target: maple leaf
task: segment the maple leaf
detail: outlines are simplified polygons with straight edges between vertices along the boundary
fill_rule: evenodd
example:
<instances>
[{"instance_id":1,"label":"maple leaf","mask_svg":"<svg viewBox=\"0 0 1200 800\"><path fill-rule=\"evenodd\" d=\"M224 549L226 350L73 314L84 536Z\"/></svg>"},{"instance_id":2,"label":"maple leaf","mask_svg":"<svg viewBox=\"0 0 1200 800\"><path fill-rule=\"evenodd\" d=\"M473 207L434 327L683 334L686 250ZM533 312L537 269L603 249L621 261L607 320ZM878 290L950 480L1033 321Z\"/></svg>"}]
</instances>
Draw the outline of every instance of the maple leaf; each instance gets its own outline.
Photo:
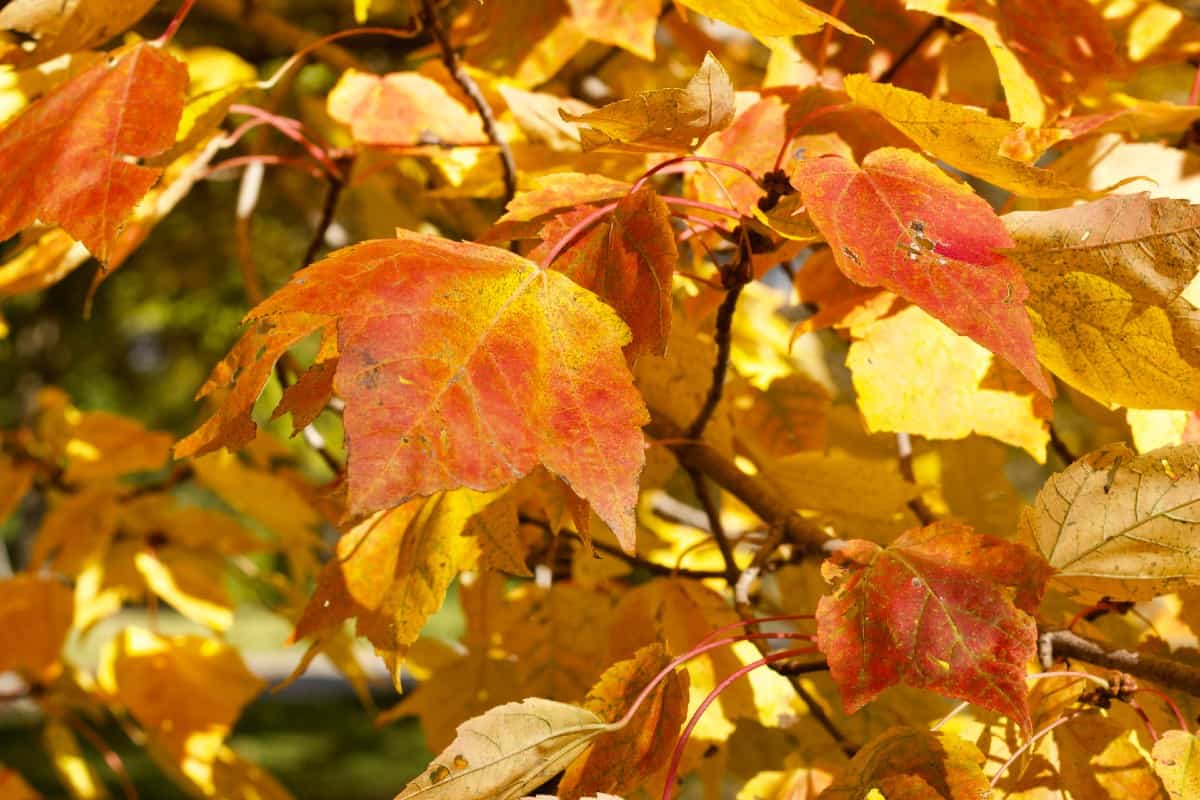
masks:
<instances>
[{"instance_id":1,"label":"maple leaf","mask_svg":"<svg viewBox=\"0 0 1200 800\"><path fill-rule=\"evenodd\" d=\"M1092 82L1120 71L1122 65L1100 9L1085 0L1063 0L1052 7L1038 0L1010 0L992 5L971 0L910 0L907 7L951 20L975 32L985 40L999 72L1011 118L1016 122L1039 126L1053 118L1057 111L1070 104Z\"/></svg>"},{"instance_id":2,"label":"maple leaf","mask_svg":"<svg viewBox=\"0 0 1200 800\"><path fill-rule=\"evenodd\" d=\"M557 272L540 270L529 261L500 249L400 231L397 239L371 241L347 248L296 274L287 285L251 312L248 319L268 323L302 312L337 319L339 359L333 384L346 403L344 418L348 441L350 511L359 516L443 489L465 487L485 492L516 481L540 463L569 482L618 536L624 548L633 549L637 480L644 458L640 428L648 419L620 350L631 338L616 314L593 295Z\"/></svg>"},{"instance_id":3,"label":"maple leaf","mask_svg":"<svg viewBox=\"0 0 1200 800\"><path fill-rule=\"evenodd\" d=\"M1200 492L1195 477L1200 467L1200 445L1188 444L1159 449L1139 456L1117 442L1085 456L1048 480L1031 508L1025 509L1021 521L1021 534L1029 540L1056 571L1055 579L1070 589L1085 592L1088 596L1143 600L1200 582L1200 555L1193 545L1200 526Z\"/></svg>"},{"instance_id":4,"label":"maple leaf","mask_svg":"<svg viewBox=\"0 0 1200 800\"><path fill-rule=\"evenodd\" d=\"M606 791L624 794L633 790L664 765L684 720L687 709L687 674L674 671L664 680L643 703L626 727L598 738L587 752L568 767L559 783L558 794L561 800L577 800L584 795ZM583 705L609 724L622 718L643 689L671 660L662 645L655 643L638 650L632 658L615 664L606 671L584 700Z\"/></svg>"},{"instance_id":5,"label":"maple leaf","mask_svg":"<svg viewBox=\"0 0 1200 800\"><path fill-rule=\"evenodd\" d=\"M102 62L65 83L24 110L0 132L0 173L3 177L0 205L0 241L38 221L58 224L100 260L107 263L124 221L163 171L130 161L158 155L174 144L188 80L186 66L156 47L142 42L110 62Z\"/></svg>"},{"instance_id":6,"label":"maple leaf","mask_svg":"<svg viewBox=\"0 0 1200 800\"><path fill-rule=\"evenodd\" d=\"M1054 392L1036 361L1030 319L1022 304L1028 293L1018 267L996 251L1013 244L1004 226L985 200L913 151L885 147L870 154L860 168L844 158L833 156L801 162L793 176L809 213L829 243L839 267L850 279L865 285L881 285L921 306L959 333L969 336L1011 362L1036 387L1050 398Z\"/></svg>"},{"instance_id":7,"label":"maple leaf","mask_svg":"<svg viewBox=\"0 0 1200 800\"><path fill-rule=\"evenodd\" d=\"M832 561L845 567L833 594L822 597L817 610L818 646L828 657L831 675L840 687L847 712L857 711L887 687L899 683L931 690L1007 714L1029 732L1031 724L1026 698L1025 665L1036 653L1037 628L1032 616L1051 571L1038 555L1021 546L976 533L962 523L943 521L904 533L886 548L861 540L851 541Z\"/></svg>"},{"instance_id":8,"label":"maple leaf","mask_svg":"<svg viewBox=\"0 0 1200 800\"><path fill-rule=\"evenodd\" d=\"M646 91L631 99L620 100L583 115L561 114L565 120L581 124L581 143L585 151L611 145L651 151L674 151L695 149L712 133L728 126L733 119L735 102L734 93L728 74L710 52L685 89L659 89Z\"/></svg>"},{"instance_id":9,"label":"maple leaf","mask_svg":"<svg viewBox=\"0 0 1200 800\"><path fill-rule=\"evenodd\" d=\"M215 366L206 381L196 393L197 400L228 387L229 392L215 414L189 435L175 444L174 453L176 459L197 456L222 448L238 449L249 443L257 435L257 427L251 415L258 397L273 374L275 362L292 346L307 336L323 328L322 337L332 339L332 328L321 318L306 314L273 314L268 323L263 322L246 331L224 359Z\"/></svg>"},{"instance_id":10,"label":"maple leaf","mask_svg":"<svg viewBox=\"0 0 1200 800\"><path fill-rule=\"evenodd\" d=\"M1182 200L1152 199L1146 194L1113 196L1081 206L1044 212L1018 212L1003 217L1016 245L1005 254L1022 266L1030 291L1028 304L1040 357L1053 372L1100 401L1142 408L1195 409L1200 403L1200 311L1184 291L1197 274L1195 253L1200 246L1200 207Z\"/></svg>"},{"instance_id":11,"label":"maple leaf","mask_svg":"<svg viewBox=\"0 0 1200 800\"><path fill-rule=\"evenodd\" d=\"M461 570L473 567L479 555L475 539L461 535L467 520L485 506L489 499L465 490L415 500L366 520L339 539L334 559L326 564L317 580L317 585L292 634L292 641L321 633L352 617L357 618L357 633L371 641L387 662L399 690L400 670L407 648L416 640L426 620L441 607L448 587Z\"/></svg>"},{"instance_id":12,"label":"maple leaf","mask_svg":"<svg viewBox=\"0 0 1200 800\"><path fill-rule=\"evenodd\" d=\"M644 187L618 200L611 215L600 221L559 254L550 266L596 294L615 309L631 330L632 340L625 350L631 362L644 354L662 356L665 352L671 324L671 285L678 254L668 208L651 187ZM541 231L542 243L529 254L529 259L540 262L582 220L595 212L586 206L553 218Z\"/></svg>"},{"instance_id":13,"label":"maple leaf","mask_svg":"<svg viewBox=\"0 0 1200 800\"><path fill-rule=\"evenodd\" d=\"M866 75L850 75L845 80L846 91L856 103L877 112L924 149L950 165L1021 196L1047 198L1086 197L1096 193L1064 183L1055 173L1002 155L1010 138L1022 128L1019 124L994 118L981 111L955 104L930 99L919 93L884 84L873 83Z\"/></svg>"},{"instance_id":14,"label":"maple leaf","mask_svg":"<svg viewBox=\"0 0 1200 800\"><path fill-rule=\"evenodd\" d=\"M487 140L480 118L455 98L438 82L414 72L398 72L380 76L348 69L328 95L327 110L332 118L350 127L354 140L363 144L381 146L409 146L444 143L457 144L486 144Z\"/></svg>"},{"instance_id":15,"label":"maple leaf","mask_svg":"<svg viewBox=\"0 0 1200 800\"><path fill-rule=\"evenodd\" d=\"M432 800L455 798L493 798L497 800L515 800L553 776L580 753L592 739L604 732L607 726L591 710L539 698L529 698L521 702L500 706L459 726L455 740L416 778L403 789L394 799L425 798Z\"/></svg>"},{"instance_id":16,"label":"maple leaf","mask_svg":"<svg viewBox=\"0 0 1200 800\"><path fill-rule=\"evenodd\" d=\"M873 789L881 790L882 795L887 798L922 800L972 800L991 796L989 781L981 769L985 759L977 747L950 734L896 726L884 732L861 749L821 796L823 800L857 800L869 797Z\"/></svg>"},{"instance_id":17,"label":"maple leaf","mask_svg":"<svg viewBox=\"0 0 1200 800\"><path fill-rule=\"evenodd\" d=\"M1025 450L1039 463L1044 462L1049 434L1046 420L1052 415L1052 404L1011 367L971 340L957 334L917 307L909 307L892 316L854 328L853 333L860 337L851 346L845 361L852 373L858 404L869 431L907 432L933 439L960 439L974 432L994 438Z\"/></svg>"}]
</instances>

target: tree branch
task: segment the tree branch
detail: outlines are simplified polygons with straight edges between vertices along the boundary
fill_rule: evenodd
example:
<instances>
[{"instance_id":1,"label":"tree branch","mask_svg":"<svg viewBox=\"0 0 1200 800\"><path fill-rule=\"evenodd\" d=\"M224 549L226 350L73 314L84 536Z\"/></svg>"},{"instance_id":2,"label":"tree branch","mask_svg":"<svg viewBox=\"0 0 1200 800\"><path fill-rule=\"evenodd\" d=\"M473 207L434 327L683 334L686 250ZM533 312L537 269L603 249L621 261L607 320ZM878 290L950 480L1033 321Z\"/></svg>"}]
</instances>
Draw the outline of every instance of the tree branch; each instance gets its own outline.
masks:
<instances>
[{"instance_id":1,"label":"tree branch","mask_svg":"<svg viewBox=\"0 0 1200 800\"><path fill-rule=\"evenodd\" d=\"M815 524L801 517L770 487L757 478L742 471L732 462L704 443L690 440L680 428L668 420L657 418L644 429L653 439L661 440L674 454L685 470L696 470L709 478L743 502L749 509L770 525L779 525L784 531L784 539L807 555L816 556L826 553L830 544L837 542Z\"/></svg>"},{"instance_id":2,"label":"tree branch","mask_svg":"<svg viewBox=\"0 0 1200 800\"><path fill-rule=\"evenodd\" d=\"M1167 658L1124 650L1108 650L1101 644L1067 630L1045 631L1039 636L1038 645L1039 659L1045 669L1057 659L1073 659L1101 667L1117 670L1135 677L1156 682L1168 688L1186 692L1200 698L1200 668Z\"/></svg>"},{"instance_id":3,"label":"tree branch","mask_svg":"<svg viewBox=\"0 0 1200 800\"><path fill-rule=\"evenodd\" d=\"M437 15L436 0L422 0L419 17L424 27L430 31L440 49L442 60L452 78L473 103L481 119L488 138L499 150L505 190L505 205L515 197L517 186L517 168L510 148L499 132L492 109L476 83L462 67L452 44Z\"/></svg>"}]
</instances>

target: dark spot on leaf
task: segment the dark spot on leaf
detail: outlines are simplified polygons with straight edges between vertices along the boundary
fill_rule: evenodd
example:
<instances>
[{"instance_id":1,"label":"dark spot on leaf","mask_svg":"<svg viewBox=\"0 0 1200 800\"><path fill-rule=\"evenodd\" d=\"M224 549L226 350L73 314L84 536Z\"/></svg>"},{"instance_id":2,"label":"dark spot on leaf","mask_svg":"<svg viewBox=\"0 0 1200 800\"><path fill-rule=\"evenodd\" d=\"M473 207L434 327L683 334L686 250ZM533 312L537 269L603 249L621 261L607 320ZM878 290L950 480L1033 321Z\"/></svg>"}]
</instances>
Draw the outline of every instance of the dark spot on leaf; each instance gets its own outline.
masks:
<instances>
[{"instance_id":1,"label":"dark spot on leaf","mask_svg":"<svg viewBox=\"0 0 1200 800\"><path fill-rule=\"evenodd\" d=\"M852 249L847 246L841 246L841 253L856 264L861 266L862 262L861 257Z\"/></svg>"},{"instance_id":2,"label":"dark spot on leaf","mask_svg":"<svg viewBox=\"0 0 1200 800\"><path fill-rule=\"evenodd\" d=\"M450 774L450 770L443 765L437 765L429 772L429 777L431 784L435 784L447 778Z\"/></svg>"}]
</instances>

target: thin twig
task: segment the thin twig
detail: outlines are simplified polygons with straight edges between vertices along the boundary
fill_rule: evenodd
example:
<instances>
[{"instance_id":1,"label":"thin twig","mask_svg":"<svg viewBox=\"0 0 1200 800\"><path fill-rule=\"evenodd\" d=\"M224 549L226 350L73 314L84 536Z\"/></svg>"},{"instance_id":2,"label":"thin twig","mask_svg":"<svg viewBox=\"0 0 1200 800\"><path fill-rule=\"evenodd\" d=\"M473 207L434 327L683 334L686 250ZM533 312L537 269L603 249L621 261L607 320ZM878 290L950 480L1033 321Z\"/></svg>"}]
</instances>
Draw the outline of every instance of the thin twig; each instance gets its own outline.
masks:
<instances>
[{"instance_id":1,"label":"thin twig","mask_svg":"<svg viewBox=\"0 0 1200 800\"><path fill-rule=\"evenodd\" d=\"M724 576L732 590L736 587L741 576L741 571L737 565L733 550L720 518L720 512L702 474L698 470L688 469L687 473L691 481L693 489L707 517L711 533L721 553L724 565Z\"/></svg>"},{"instance_id":2,"label":"thin twig","mask_svg":"<svg viewBox=\"0 0 1200 800\"><path fill-rule=\"evenodd\" d=\"M423 26L429 30L439 47L443 63L455 82L471 100L481 119L489 140L498 148L503 172L506 205L514 198L517 188L517 169L511 149L498 131L493 111L475 81L462 67L451 42L438 17L435 0L422 0L420 18Z\"/></svg>"},{"instance_id":3,"label":"thin twig","mask_svg":"<svg viewBox=\"0 0 1200 800\"><path fill-rule=\"evenodd\" d=\"M251 3L246 0L200 0L202 9L235 25L242 31L247 31L276 46L280 52L296 51L319 39L319 35L299 27L265 9L263 3ZM329 44L324 44L312 51L316 57L338 70L353 69L365 70L365 66L358 58L340 46Z\"/></svg>"},{"instance_id":4,"label":"thin twig","mask_svg":"<svg viewBox=\"0 0 1200 800\"><path fill-rule=\"evenodd\" d=\"M1046 669L1057 659L1071 659L1122 672L1137 678L1156 682L1166 687L1200 697L1200 668L1167 658L1125 650L1109 650L1100 643L1066 630L1042 632L1039 638L1039 655Z\"/></svg>"},{"instance_id":5,"label":"thin twig","mask_svg":"<svg viewBox=\"0 0 1200 800\"><path fill-rule=\"evenodd\" d=\"M319 220L312 237L301 261L302 266L307 266L311 264L327 238L329 229L333 222L339 198L345 186L345 181L339 177L330 176L327 187L326 195ZM348 172L349 165L345 168Z\"/></svg>"},{"instance_id":6,"label":"thin twig","mask_svg":"<svg viewBox=\"0 0 1200 800\"><path fill-rule=\"evenodd\" d=\"M902 476L908 483L917 486L913 465L911 437L907 432L900 432L896 434L897 451L899 466ZM938 518L919 495L908 501L907 505L923 526L931 524Z\"/></svg>"}]
</instances>

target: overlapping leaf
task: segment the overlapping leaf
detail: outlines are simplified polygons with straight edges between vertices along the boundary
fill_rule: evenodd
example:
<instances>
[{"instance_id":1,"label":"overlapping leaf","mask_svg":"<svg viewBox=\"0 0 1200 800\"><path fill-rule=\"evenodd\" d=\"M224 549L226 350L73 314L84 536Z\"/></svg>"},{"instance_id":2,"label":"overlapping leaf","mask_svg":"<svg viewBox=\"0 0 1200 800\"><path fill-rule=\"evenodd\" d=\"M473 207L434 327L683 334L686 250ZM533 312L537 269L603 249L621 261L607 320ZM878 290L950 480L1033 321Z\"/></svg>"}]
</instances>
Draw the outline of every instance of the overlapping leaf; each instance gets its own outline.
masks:
<instances>
[{"instance_id":1,"label":"overlapping leaf","mask_svg":"<svg viewBox=\"0 0 1200 800\"><path fill-rule=\"evenodd\" d=\"M855 103L876 111L920 146L948 164L1022 196L1052 198L1088 196L1093 192L1063 183L1054 173L1002 155L1008 141L1022 127L1015 123L991 117L981 111L950 103L930 99L921 94L885 84L874 83L865 75L851 75L845 81L847 91Z\"/></svg>"},{"instance_id":2,"label":"overlapping leaf","mask_svg":"<svg viewBox=\"0 0 1200 800\"><path fill-rule=\"evenodd\" d=\"M1036 361L1030 319L1022 303L1028 294L1018 268L996 250L1011 246L1012 239L986 201L917 154L906 150L885 147L867 156L861 169L842 157L827 157L801 162L793 176L813 220L825 236L843 273L863 285L882 285L921 306L956 331L971 338L1011 362L1037 388L1050 397L1054 393Z\"/></svg>"},{"instance_id":3,"label":"overlapping leaf","mask_svg":"<svg viewBox=\"0 0 1200 800\"><path fill-rule=\"evenodd\" d=\"M604 791L623 795L637 788L642 782L665 764L687 711L687 673L671 672L645 701L626 727L599 737L585 755L569 766L559 784L558 795L561 800L574 800ZM638 650L632 658L616 663L606 671L582 704L606 722L614 723L624 716L645 687L671 660L661 644L652 644Z\"/></svg>"},{"instance_id":4,"label":"overlapping leaf","mask_svg":"<svg viewBox=\"0 0 1200 800\"><path fill-rule=\"evenodd\" d=\"M661 356L665 351L670 330L672 277L678 257L668 209L652 188L644 187L617 201L611 216L597 222L571 245L561 252L550 266L596 294L616 310L631 330L632 340L626 350L631 362L644 354ZM542 230L543 244L530 253L530 260L540 261L580 222L595 212L593 208L586 206L556 217Z\"/></svg>"},{"instance_id":5,"label":"overlapping leaf","mask_svg":"<svg viewBox=\"0 0 1200 800\"><path fill-rule=\"evenodd\" d=\"M395 800L422 798L426 800L516 800L554 775L581 753L589 742L605 730L604 722L591 710L539 698L530 698L521 702L502 705L460 725L455 740L416 778L397 795Z\"/></svg>"},{"instance_id":6,"label":"overlapping leaf","mask_svg":"<svg viewBox=\"0 0 1200 800\"><path fill-rule=\"evenodd\" d=\"M397 239L371 241L347 248L296 274L290 283L250 313L249 319L268 325L301 313L336 319L340 354L333 385L346 402L345 421L349 450L349 501L351 513L361 515L400 504L411 497L459 487L487 491L516 481L540 462L569 483L632 550L637 480L644 458L640 427L648 419L620 350L630 337L628 329L605 303L558 272L538 270L531 262L503 250L400 231ZM218 437L196 434L184 452L221 443ZM244 353L257 378L263 371L251 345ZM215 419L245 420L244 410L221 411ZM242 390L242 381L234 380L238 397L256 396L260 388Z\"/></svg>"},{"instance_id":7,"label":"overlapping leaf","mask_svg":"<svg viewBox=\"0 0 1200 800\"><path fill-rule=\"evenodd\" d=\"M1196 275L1200 248L1200 207L1182 200L1156 199L1142 194L1114 196L1081 206L1045 212L1017 212L1003 218L1017 245L1006 254L1022 266L1030 291L1029 304L1039 356L1052 371L1099 401L1141 408L1173 408L1190 410L1200 406L1200 311L1183 292Z\"/></svg>"},{"instance_id":8,"label":"overlapping leaf","mask_svg":"<svg viewBox=\"0 0 1200 800\"><path fill-rule=\"evenodd\" d=\"M975 432L1023 449L1043 463L1049 436L1046 420L1052 415L1051 403L1014 370L974 342L955 333L917 307L908 307L895 315L854 329L860 338L851 345L845 362L851 370L859 407L869 430L906 432L934 439L961 439Z\"/></svg>"},{"instance_id":9,"label":"overlapping leaf","mask_svg":"<svg viewBox=\"0 0 1200 800\"><path fill-rule=\"evenodd\" d=\"M856 711L889 686L900 683L959 698L1007 715L1028 731L1031 725L1025 686L1026 662L1035 655L1037 628L1032 616L1051 570L1033 551L997 538L979 534L958 522L943 521L903 534L885 549L867 541L851 541L832 561L844 567L834 593L822 598L817 608L818 645L829 661L831 675L840 687L847 712Z\"/></svg>"},{"instance_id":10,"label":"overlapping leaf","mask_svg":"<svg viewBox=\"0 0 1200 800\"><path fill-rule=\"evenodd\" d=\"M0 45L0 62L25 66L41 63L61 55L84 50L100 45L131 27L155 5L155 0L12 0L0 12L0 30L17 30L36 39L36 46L30 49Z\"/></svg>"},{"instance_id":11,"label":"overlapping leaf","mask_svg":"<svg viewBox=\"0 0 1200 800\"><path fill-rule=\"evenodd\" d=\"M379 76L348 69L330 92L327 100L328 112L332 118L349 126L355 141L363 144L383 146L408 146L443 143L481 145L488 141L479 117L456 99L438 82L414 72L398 72Z\"/></svg>"},{"instance_id":12,"label":"overlapping leaf","mask_svg":"<svg viewBox=\"0 0 1200 800\"><path fill-rule=\"evenodd\" d=\"M659 151L691 150L702 143L710 134L729 126L734 114L734 92L728 74L710 52L685 89L670 88L646 91L633 98L618 101L583 115L562 114L564 119L581 124L581 144L586 151L608 145L644 150Z\"/></svg>"},{"instance_id":13,"label":"overlapping leaf","mask_svg":"<svg viewBox=\"0 0 1200 800\"><path fill-rule=\"evenodd\" d=\"M1183 800L1187 798L1200 796L1200 744L1194 734L1181 730L1172 730L1164 733L1154 746L1153 753L1155 770L1164 784L1172 800Z\"/></svg>"},{"instance_id":14,"label":"overlapping leaf","mask_svg":"<svg viewBox=\"0 0 1200 800\"><path fill-rule=\"evenodd\" d=\"M763 40L769 42L784 37L814 33L829 25L845 33L857 35L855 31L839 19L799 0L782 0L770 3L760 3L753 0L681 0L681 4L701 14L742 29Z\"/></svg>"},{"instance_id":15,"label":"overlapping leaf","mask_svg":"<svg viewBox=\"0 0 1200 800\"><path fill-rule=\"evenodd\" d=\"M615 4L601 0L568 0L574 22L594 40L622 48L644 59L653 61L655 56L654 38L659 16L662 11L659 0L635 0L619 4Z\"/></svg>"},{"instance_id":16,"label":"overlapping leaf","mask_svg":"<svg viewBox=\"0 0 1200 800\"><path fill-rule=\"evenodd\" d=\"M103 62L65 83L32 105L0 132L0 241L38 221L58 224L102 261L108 261L123 222L161 174L161 169L140 165L135 159L156 156L172 146L183 108L188 78L185 66L155 46L140 43L110 63Z\"/></svg>"},{"instance_id":17,"label":"overlapping leaf","mask_svg":"<svg viewBox=\"0 0 1200 800\"><path fill-rule=\"evenodd\" d=\"M1119 71L1121 65L1114 43L1099 9L1085 0L1062 0L1052 5L1036 0L1009 0L995 4L970 0L909 0L907 7L951 20L979 34L987 43L1000 75L1011 117L1016 122L1037 126L1044 124L1075 99L1090 83Z\"/></svg>"},{"instance_id":18,"label":"overlapping leaf","mask_svg":"<svg viewBox=\"0 0 1200 800\"><path fill-rule=\"evenodd\" d=\"M973 745L947 733L897 727L888 730L861 749L829 788L821 794L822 800L860 800L877 793L889 799L911 798L915 800L975 800L992 796L989 782L982 770L984 755Z\"/></svg>"},{"instance_id":19,"label":"overlapping leaf","mask_svg":"<svg viewBox=\"0 0 1200 800\"><path fill-rule=\"evenodd\" d=\"M1188 444L1160 449L1138 456L1121 444L1111 444L1084 457L1051 478L1021 520L1022 532L1056 571L1056 580L1091 597L1142 600L1200 583L1200 548L1195 545L1200 526L1200 445Z\"/></svg>"}]
</instances>

